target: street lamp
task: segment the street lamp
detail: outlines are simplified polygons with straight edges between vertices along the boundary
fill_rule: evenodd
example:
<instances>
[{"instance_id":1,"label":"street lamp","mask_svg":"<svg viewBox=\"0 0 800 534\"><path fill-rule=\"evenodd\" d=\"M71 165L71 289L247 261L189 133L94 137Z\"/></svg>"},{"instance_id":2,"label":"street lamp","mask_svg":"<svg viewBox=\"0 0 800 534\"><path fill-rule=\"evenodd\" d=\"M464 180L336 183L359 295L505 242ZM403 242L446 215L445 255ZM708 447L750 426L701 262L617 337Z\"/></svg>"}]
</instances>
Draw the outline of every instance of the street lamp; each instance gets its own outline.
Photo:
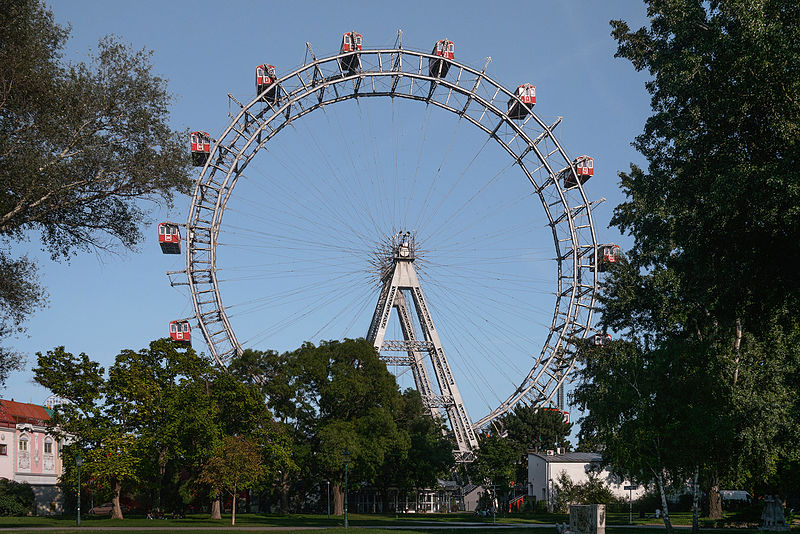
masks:
<instances>
[{"instance_id":1,"label":"street lamp","mask_svg":"<svg viewBox=\"0 0 800 534\"><path fill-rule=\"evenodd\" d=\"M330 481L328 480L326 481L327 487L326 493L327 507L327 516L329 520L330 518Z\"/></svg>"},{"instance_id":2,"label":"street lamp","mask_svg":"<svg viewBox=\"0 0 800 534\"><path fill-rule=\"evenodd\" d=\"M344 504L344 526L346 530L348 527L348 464L351 456L346 447L342 455L344 461L345 471L345 481Z\"/></svg>"},{"instance_id":3,"label":"street lamp","mask_svg":"<svg viewBox=\"0 0 800 534\"><path fill-rule=\"evenodd\" d=\"M78 481L77 490L77 526L80 527L81 525L81 474L82 458L80 452L78 452L75 461L77 468Z\"/></svg>"}]
</instances>

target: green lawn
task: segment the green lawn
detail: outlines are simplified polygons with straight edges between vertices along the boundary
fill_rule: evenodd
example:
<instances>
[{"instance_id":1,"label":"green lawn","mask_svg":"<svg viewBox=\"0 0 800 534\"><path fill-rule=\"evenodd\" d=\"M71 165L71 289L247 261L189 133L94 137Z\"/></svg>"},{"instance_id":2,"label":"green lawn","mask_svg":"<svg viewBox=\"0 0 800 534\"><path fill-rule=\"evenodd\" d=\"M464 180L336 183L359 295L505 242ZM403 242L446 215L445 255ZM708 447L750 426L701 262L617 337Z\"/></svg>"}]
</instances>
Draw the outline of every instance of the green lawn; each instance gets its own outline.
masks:
<instances>
[{"instance_id":1,"label":"green lawn","mask_svg":"<svg viewBox=\"0 0 800 534\"><path fill-rule=\"evenodd\" d=\"M452 523L470 523L481 527L480 532L492 528L492 518L481 518L472 514L458 513L454 514L405 514L397 516L362 514L350 514L349 518L351 527L357 527L359 533L388 532L399 534L406 532L422 533L427 532L443 534L465 531L460 528L465 525L453 525L452 529L430 528L434 526L440 527ZM138 532L170 532L177 528L190 530L204 528L203 532L221 532L230 527L230 515L224 515L222 521L211 521L208 514L195 514L183 519L149 520L141 515L132 515L119 522L106 517L83 516L82 526L91 528L93 532L104 532L103 527L110 527L108 531L113 532L115 527L144 527L148 529ZM281 515L273 514L237 514L236 526L244 528L273 527L282 527L281 532L293 532L299 527L324 529L328 533L339 534L344 533L342 516L328 518L324 515L298 514ZM506 517L497 517L497 523L515 526L503 528L502 532L526 532L537 531L548 534L555 534L554 529L542 525L569 521L566 514L517 514ZM0 532L14 532L16 528L41 528L48 532L65 532L75 527L75 517L0 517ZM640 527L633 531L625 527L628 523L628 514L613 513L608 515L607 534L663 534L663 520L653 518L643 519L634 518L634 524ZM689 526L691 522L691 513L677 513L671 515L674 526ZM755 529L730 529L717 529L715 532L756 533ZM380 528L389 526L402 527L402 530L389 530ZM704 527L714 526L706 521L700 524ZM466 531L478 532L477 528Z\"/></svg>"}]
</instances>

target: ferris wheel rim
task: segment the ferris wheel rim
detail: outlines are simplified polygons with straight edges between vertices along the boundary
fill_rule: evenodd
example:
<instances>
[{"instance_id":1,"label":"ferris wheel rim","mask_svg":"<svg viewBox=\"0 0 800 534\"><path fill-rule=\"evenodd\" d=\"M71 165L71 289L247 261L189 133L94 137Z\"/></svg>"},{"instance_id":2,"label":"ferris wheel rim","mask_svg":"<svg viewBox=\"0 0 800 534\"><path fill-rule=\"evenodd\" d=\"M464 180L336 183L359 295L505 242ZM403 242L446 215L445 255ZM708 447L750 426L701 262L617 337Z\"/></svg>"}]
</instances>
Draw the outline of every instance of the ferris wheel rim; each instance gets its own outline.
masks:
<instances>
[{"instance_id":1,"label":"ferris wheel rim","mask_svg":"<svg viewBox=\"0 0 800 534\"><path fill-rule=\"evenodd\" d=\"M476 428L484 428L518 404L549 402L556 388L561 385L575 366L577 351L574 341L576 337L584 338L593 331L593 318L598 286L598 272L582 261L589 258L592 265L597 265L597 241L591 210L592 206L566 152L545 122L531 108L524 121L516 122L494 103L500 95L501 106L509 98L519 98L484 72L452 60L447 60L449 67L460 71L455 81L424 74L423 60L439 60L438 56L401 48L367 49L357 52L360 66L362 57L377 56L378 70L345 72L339 60L354 53L344 53L313 60L276 80L279 101L275 105L262 101L263 93L244 105L212 147L209 157L196 182L187 223L186 272L196 318L213 357L222 367L227 364L226 358L242 352L224 307L216 274L216 244L223 213L239 176L258 151L288 124L324 106L362 97L394 97L425 102L457 114L495 139L515 161L534 187L543 207L553 234L558 275L558 287L552 321L538 358L515 391L495 409L472 424ZM559 172L550 165L549 158L558 152L575 179L576 186L565 188L559 182ZM529 147L518 155L497 133L502 126L509 127ZM525 164L525 159L530 153L534 154L549 176L544 183L538 184ZM217 190L210 222L201 218L199 213L207 196ZM554 188L563 210L554 216L552 208L559 203L548 204L543 194L545 188ZM375 91L375 78L395 78L391 91ZM589 238L588 245L580 242L576 219L585 218ZM414 80L432 83L428 97L413 93ZM536 146L544 135L557 148L544 157ZM467 103L461 111L449 105L450 97L454 92L467 97ZM465 112L471 101L482 105L484 110L479 121ZM533 140L523 128L532 118L541 131L539 139ZM570 242L566 251L561 251L558 230L563 228L566 221ZM493 131L481 122L487 111L500 120ZM479 84L489 85L496 91L490 101L477 92ZM209 285L215 302L200 300L199 286ZM395 90L401 78L411 79L411 92L407 94ZM418 60L420 66L415 70L403 70L403 58ZM459 85L464 72L476 77L472 88ZM555 385L552 376L544 387L539 382L553 367L558 367ZM433 98L439 85L449 91L445 103ZM566 191L577 190L581 202L571 206ZM332 63L338 67L338 76L321 76ZM353 91L340 95L336 87L353 82ZM318 104L302 107L302 101L318 93ZM388 56L393 65L391 69L383 69L381 56ZM372 80L372 91L358 91L365 80ZM332 86L336 96L325 101L324 92ZM565 278L563 266L569 260L572 274ZM209 326L220 323L223 329L211 334ZM282 89L296 79L294 91L286 92ZM566 312L560 312L562 300L569 298ZM213 180L221 171L225 176L219 183ZM262 134L268 126L270 131L263 140ZM237 149L237 142L245 140L244 145ZM276 128L269 125L279 117ZM301 108L292 115L292 107ZM248 153L255 140L255 148Z\"/></svg>"}]
</instances>

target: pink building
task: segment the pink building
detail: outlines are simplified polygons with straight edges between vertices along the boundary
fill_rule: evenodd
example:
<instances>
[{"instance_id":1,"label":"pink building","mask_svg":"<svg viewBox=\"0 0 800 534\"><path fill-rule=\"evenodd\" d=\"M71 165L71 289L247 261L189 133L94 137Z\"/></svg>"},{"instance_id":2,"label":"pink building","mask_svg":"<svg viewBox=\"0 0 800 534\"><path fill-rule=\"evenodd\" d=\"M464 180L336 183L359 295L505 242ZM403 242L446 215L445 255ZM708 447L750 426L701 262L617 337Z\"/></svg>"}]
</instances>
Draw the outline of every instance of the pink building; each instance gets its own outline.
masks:
<instances>
[{"instance_id":1,"label":"pink building","mask_svg":"<svg viewBox=\"0 0 800 534\"><path fill-rule=\"evenodd\" d=\"M42 406L0 399L0 477L19 482L27 482L33 487L36 498L36 511L37 515L58 514L63 511L61 491L57 485L58 479L62 472L62 464L60 456L61 444L52 436L47 434L50 415L48 409Z\"/></svg>"}]
</instances>

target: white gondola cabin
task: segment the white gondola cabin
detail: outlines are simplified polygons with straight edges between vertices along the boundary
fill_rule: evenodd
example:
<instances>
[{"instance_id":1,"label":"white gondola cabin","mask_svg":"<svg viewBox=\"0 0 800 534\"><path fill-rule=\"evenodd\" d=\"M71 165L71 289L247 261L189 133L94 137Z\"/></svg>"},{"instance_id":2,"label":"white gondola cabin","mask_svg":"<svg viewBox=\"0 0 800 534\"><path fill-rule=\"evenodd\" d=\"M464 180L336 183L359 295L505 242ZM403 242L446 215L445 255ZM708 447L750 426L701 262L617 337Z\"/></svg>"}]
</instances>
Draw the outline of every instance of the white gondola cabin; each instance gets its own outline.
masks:
<instances>
[{"instance_id":1,"label":"white gondola cabin","mask_svg":"<svg viewBox=\"0 0 800 534\"><path fill-rule=\"evenodd\" d=\"M605 346L611 343L613 337L609 334L605 333L603 334L595 334L593 337L593 344L597 346Z\"/></svg>"},{"instance_id":2,"label":"white gondola cabin","mask_svg":"<svg viewBox=\"0 0 800 534\"><path fill-rule=\"evenodd\" d=\"M276 103L278 99L280 89L277 83L276 67L268 64L263 64L256 67L256 93L266 102Z\"/></svg>"},{"instance_id":3,"label":"white gondola cabin","mask_svg":"<svg viewBox=\"0 0 800 534\"><path fill-rule=\"evenodd\" d=\"M193 166L204 166L209 157L211 145L211 137L207 132L198 131L190 133L190 147Z\"/></svg>"},{"instance_id":4,"label":"white gondola cabin","mask_svg":"<svg viewBox=\"0 0 800 534\"><path fill-rule=\"evenodd\" d=\"M519 86L508 103L508 116L512 119L522 119L529 114L530 111L536 103L536 87L530 84L524 84Z\"/></svg>"},{"instance_id":5,"label":"white gondola cabin","mask_svg":"<svg viewBox=\"0 0 800 534\"><path fill-rule=\"evenodd\" d=\"M603 272L607 271L610 265L618 263L621 257L621 251L619 246L614 244L598 245L597 255L599 267L597 272ZM594 271L594 255L591 258L591 270Z\"/></svg>"},{"instance_id":6,"label":"white gondola cabin","mask_svg":"<svg viewBox=\"0 0 800 534\"><path fill-rule=\"evenodd\" d=\"M158 239L163 254L181 254L180 245L181 237L178 225L171 223L160 223L158 226Z\"/></svg>"},{"instance_id":7,"label":"white gondola cabin","mask_svg":"<svg viewBox=\"0 0 800 534\"><path fill-rule=\"evenodd\" d=\"M593 176L593 158L586 155L576 158L573 162L573 166L578 179L582 185L590 178ZM564 172L563 184L565 188L575 187L577 184L575 177L568 167Z\"/></svg>"},{"instance_id":8,"label":"white gondola cabin","mask_svg":"<svg viewBox=\"0 0 800 534\"><path fill-rule=\"evenodd\" d=\"M450 66L448 60L454 60L454 42L445 39L437 41L431 53L431 54L438 57L429 59L429 75L433 77L443 78L447 75Z\"/></svg>"},{"instance_id":9,"label":"white gondola cabin","mask_svg":"<svg viewBox=\"0 0 800 534\"><path fill-rule=\"evenodd\" d=\"M191 329L188 321L184 320L179 320L175 321L171 321L169 326L170 338L175 341L190 343L191 339Z\"/></svg>"},{"instance_id":10,"label":"white gondola cabin","mask_svg":"<svg viewBox=\"0 0 800 534\"><path fill-rule=\"evenodd\" d=\"M358 53L362 50L362 35L355 32L348 32L343 35L342 41L340 49L340 54L344 54L352 51L352 53L339 59L342 70L351 75L355 73L360 67L360 57Z\"/></svg>"}]
</instances>

